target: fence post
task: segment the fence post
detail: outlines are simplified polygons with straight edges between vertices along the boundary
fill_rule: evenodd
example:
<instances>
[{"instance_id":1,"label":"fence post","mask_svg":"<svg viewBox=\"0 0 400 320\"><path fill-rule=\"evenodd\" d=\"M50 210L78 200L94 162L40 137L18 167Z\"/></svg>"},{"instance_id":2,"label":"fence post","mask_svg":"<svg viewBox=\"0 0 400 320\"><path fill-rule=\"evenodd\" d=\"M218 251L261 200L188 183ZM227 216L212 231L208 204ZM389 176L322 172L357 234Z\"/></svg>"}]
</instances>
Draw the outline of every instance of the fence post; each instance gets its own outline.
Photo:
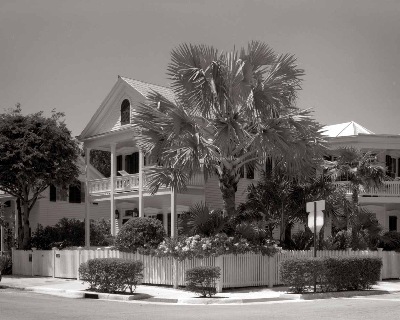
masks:
<instances>
[{"instance_id":1,"label":"fence post","mask_svg":"<svg viewBox=\"0 0 400 320\"><path fill-rule=\"evenodd\" d=\"M76 262L77 260L77 280L80 280L79 268L81 263L81 253L82 247L78 247L76 251L77 257Z\"/></svg>"},{"instance_id":2,"label":"fence post","mask_svg":"<svg viewBox=\"0 0 400 320\"><path fill-rule=\"evenodd\" d=\"M106 247L104 248L105 252L105 258L110 258L110 247Z\"/></svg>"},{"instance_id":3,"label":"fence post","mask_svg":"<svg viewBox=\"0 0 400 320\"><path fill-rule=\"evenodd\" d=\"M55 278L56 272L56 249L58 248L54 247L52 249L53 257L52 262L53 260L53 278Z\"/></svg>"},{"instance_id":4,"label":"fence post","mask_svg":"<svg viewBox=\"0 0 400 320\"><path fill-rule=\"evenodd\" d=\"M31 260L31 275L33 278L34 274L34 259L36 252L36 248L32 247Z\"/></svg>"},{"instance_id":5,"label":"fence post","mask_svg":"<svg viewBox=\"0 0 400 320\"><path fill-rule=\"evenodd\" d=\"M274 276L275 272L276 258L277 254L273 255L275 256L268 256L268 287L271 288L273 287L274 283Z\"/></svg>"},{"instance_id":6,"label":"fence post","mask_svg":"<svg viewBox=\"0 0 400 320\"><path fill-rule=\"evenodd\" d=\"M178 288L178 278L179 274L178 265L178 259L173 258L173 288L176 289Z\"/></svg>"},{"instance_id":7,"label":"fence post","mask_svg":"<svg viewBox=\"0 0 400 320\"><path fill-rule=\"evenodd\" d=\"M217 293L223 292L222 291L223 287L224 271L224 256L222 255L215 257L215 266L220 268L220 277L217 281L216 285L216 289Z\"/></svg>"}]
</instances>

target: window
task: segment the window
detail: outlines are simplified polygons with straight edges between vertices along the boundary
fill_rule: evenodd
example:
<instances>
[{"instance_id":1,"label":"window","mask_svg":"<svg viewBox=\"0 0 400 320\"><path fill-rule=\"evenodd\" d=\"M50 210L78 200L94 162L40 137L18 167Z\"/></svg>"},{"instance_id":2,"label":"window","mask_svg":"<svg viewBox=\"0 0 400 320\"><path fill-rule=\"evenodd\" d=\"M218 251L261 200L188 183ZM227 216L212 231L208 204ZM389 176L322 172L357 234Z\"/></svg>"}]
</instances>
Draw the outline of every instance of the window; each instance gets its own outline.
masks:
<instances>
[{"instance_id":1,"label":"window","mask_svg":"<svg viewBox=\"0 0 400 320\"><path fill-rule=\"evenodd\" d=\"M122 169L122 162L123 160L122 155L121 155L117 156L117 177L118 176L122 175L118 172L119 171L123 170Z\"/></svg>"},{"instance_id":2,"label":"window","mask_svg":"<svg viewBox=\"0 0 400 320\"><path fill-rule=\"evenodd\" d=\"M130 104L129 100L126 99L122 101L121 108L121 125L125 125L130 123Z\"/></svg>"},{"instance_id":3,"label":"window","mask_svg":"<svg viewBox=\"0 0 400 320\"><path fill-rule=\"evenodd\" d=\"M397 216L389 216L389 231L397 231Z\"/></svg>"},{"instance_id":4,"label":"window","mask_svg":"<svg viewBox=\"0 0 400 320\"><path fill-rule=\"evenodd\" d=\"M246 178L249 179L254 179L254 167L250 166L246 166Z\"/></svg>"}]
</instances>

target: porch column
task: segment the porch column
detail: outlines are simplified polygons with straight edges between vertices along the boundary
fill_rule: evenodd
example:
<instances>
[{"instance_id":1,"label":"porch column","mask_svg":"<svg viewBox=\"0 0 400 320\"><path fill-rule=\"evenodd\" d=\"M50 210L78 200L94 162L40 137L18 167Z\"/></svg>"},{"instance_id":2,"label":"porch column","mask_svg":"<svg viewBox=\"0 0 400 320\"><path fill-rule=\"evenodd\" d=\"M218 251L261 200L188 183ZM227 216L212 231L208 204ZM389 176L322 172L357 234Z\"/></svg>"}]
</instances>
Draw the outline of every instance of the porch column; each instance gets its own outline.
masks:
<instances>
[{"instance_id":1,"label":"porch column","mask_svg":"<svg viewBox=\"0 0 400 320\"><path fill-rule=\"evenodd\" d=\"M85 152L85 185L86 191L85 189L86 194L85 201L85 247L89 248L90 246L90 195L89 182L90 176L89 172L90 158L90 153L91 149L86 147Z\"/></svg>"},{"instance_id":2,"label":"porch column","mask_svg":"<svg viewBox=\"0 0 400 320\"><path fill-rule=\"evenodd\" d=\"M175 190L171 187L171 238L175 238L177 236L176 223L177 219L176 202L176 194Z\"/></svg>"},{"instance_id":3,"label":"porch column","mask_svg":"<svg viewBox=\"0 0 400 320\"><path fill-rule=\"evenodd\" d=\"M165 232L165 233L168 237L168 213L163 212L163 225Z\"/></svg>"},{"instance_id":4,"label":"porch column","mask_svg":"<svg viewBox=\"0 0 400 320\"><path fill-rule=\"evenodd\" d=\"M144 185L143 177L144 157L143 153L140 149L139 152L139 191L138 189L139 195L139 204L138 202L139 208L139 217L144 217L144 210L143 191L143 183Z\"/></svg>"},{"instance_id":5,"label":"porch column","mask_svg":"<svg viewBox=\"0 0 400 320\"><path fill-rule=\"evenodd\" d=\"M116 143L112 143L111 146L111 165L110 186L110 194L111 222L111 235L114 236L116 235L115 228L115 208L116 210L114 195L115 186L116 166Z\"/></svg>"}]
</instances>

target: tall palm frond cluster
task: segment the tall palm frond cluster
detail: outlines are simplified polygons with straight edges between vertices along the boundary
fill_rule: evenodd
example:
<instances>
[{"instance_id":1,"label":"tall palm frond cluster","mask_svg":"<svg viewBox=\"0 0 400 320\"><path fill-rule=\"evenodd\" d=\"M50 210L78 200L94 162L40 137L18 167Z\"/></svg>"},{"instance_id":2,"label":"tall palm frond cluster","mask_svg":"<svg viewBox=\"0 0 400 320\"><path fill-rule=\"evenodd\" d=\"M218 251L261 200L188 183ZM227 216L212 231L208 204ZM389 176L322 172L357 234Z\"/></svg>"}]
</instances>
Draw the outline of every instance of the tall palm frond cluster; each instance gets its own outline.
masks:
<instances>
[{"instance_id":1,"label":"tall palm frond cluster","mask_svg":"<svg viewBox=\"0 0 400 320\"><path fill-rule=\"evenodd\" d=\"M157 166L148 171L148 181L152 192L156 192L161 184L171 187L178 191L184 190L189 179L195 174L203 173L206 180L215 174L219 181L223 202L223 211L225 215L232 215L235 211L235 194L243 167L261 167L267 156L274 160L285 162L289 175L311 175L315 166L315 159L321 158L324 147L324 142L319 132L321 126L311 117L310 110L300 110L295 104L298 92L301 88L301 78L305 72L297 67L295 56L287 54L277 55L266 43L251 41L246 49L222 52L210 46L183 44L172 51L168 74L175 97L174 102L154 92L148 99L148 103L142 104L133 110L133 125L137 127L141 133L136 139L136 143Z\"/></svg>"}]
</instances>

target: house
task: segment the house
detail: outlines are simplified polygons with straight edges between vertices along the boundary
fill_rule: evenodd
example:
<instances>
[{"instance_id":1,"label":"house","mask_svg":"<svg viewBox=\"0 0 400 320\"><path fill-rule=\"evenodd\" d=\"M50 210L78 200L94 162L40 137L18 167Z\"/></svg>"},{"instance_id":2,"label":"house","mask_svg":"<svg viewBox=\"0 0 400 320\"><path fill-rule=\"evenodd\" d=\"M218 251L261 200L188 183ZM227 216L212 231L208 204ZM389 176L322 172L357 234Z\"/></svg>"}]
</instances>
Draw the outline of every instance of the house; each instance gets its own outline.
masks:
<instances>
[{"instance_id":1,"label":"house","mask_svg":"<svg viewBox=\"0 0 400 320\"><path fill-rule=\"evenodd\" d=\"M117 81L78 138L83 144L86 156L86 163L90 163L90 150L101 150L110 152L112 173L110 178L97 179L88 173L87 178L87 186L88 192L87 203L99 203L106 202L110 204L110 210L109 217L111 218L112 234L116 234L121 225L133 216L144 217L153 217L162 221L167 234L174 236L176 232L177 217L181 213L188 210L190 206L200 202L206 202L212 208L220 208L222 201L217 179L211 178L205 182L202 174L195 175L188 183L187 190L183 193L177 193L169 188L161 187L157 193L153 195L144 187L146 179L146 166L151 165L134 143L133 138L136 133L131 123L132 119L131 112L138 104L145 103L150 93L155 92L171 100L175 100L173 92L167 88L124 77L118 76ZM246 172L245 177L239 184L236 199L237 203L243 202L246 196L244 192L247 185L255 178L253 172ZM87 218L94 216L91 207L87 206Z\"/></svg>"},{"instance_id":2,"label":"house","mask_svg":"<svg viewBox=\"0 0 400 320\"><path fill-rule=\"evenodd\" d=\"M392 181L385 181L383 187L378 189L374 188L367 189L361 192L359 198L359 204L375 214L377 219L385 231L400 231L400 135L376 134L356 122L353 121L345 123L330 125L323 128L325 137L334 156L334 150L340 147L352 146L363 151L369 151L376 154L377 160L387 166L387 175L393 179ZM337 181L337 185L349 184L345 181ZM348 193L350 196L350 189Z\"/></svg>"},{"instance_id":3,"label":"house","mask_svg":"<svg viewBox=\"0 0 400 320\"><path fill-rule=\"evenodd\" d=\"M55 186L51 186L42 192L30 213L30 223L31 231L34 232L39 224L43 226L54 225L62 218L74 218L82 221L85 217L86 206L85 203L86 194L85 181L85 164L83 158L78 159L78 164L82 173L79 175L77 183L65 189ZM16 212L16 198L0 190L0 203L4 208L4 219L8 222L18 224ZM91 209L95 214L95 219L109 219L109 204L92 202L90 205ZM105 177L91 165L88 165L88 171L93 178L100 179ZM0 244L2 244L0 251L7 251L11 248L5 248L3 240L3 233L0 234ZM17 230L14 237L18 236Z\"/></svg>"}]
</instances>

